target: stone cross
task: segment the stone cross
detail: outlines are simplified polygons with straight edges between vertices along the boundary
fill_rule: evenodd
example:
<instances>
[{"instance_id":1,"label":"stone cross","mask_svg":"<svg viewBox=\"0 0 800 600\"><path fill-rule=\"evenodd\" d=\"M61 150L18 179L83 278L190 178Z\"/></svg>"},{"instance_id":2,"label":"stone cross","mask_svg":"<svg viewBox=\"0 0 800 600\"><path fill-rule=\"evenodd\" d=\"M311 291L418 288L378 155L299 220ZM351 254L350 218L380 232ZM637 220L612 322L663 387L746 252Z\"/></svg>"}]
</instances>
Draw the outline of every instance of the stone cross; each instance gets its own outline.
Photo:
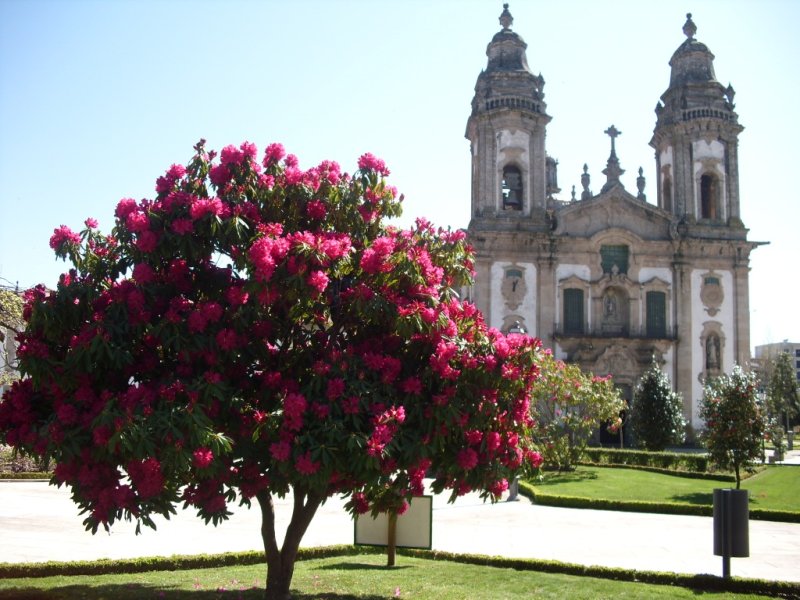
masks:
<instances>
[{"instance_id":1,"label":"stone cross","mask_svg":"<svg viewBox=\"0 0 800 600\"><path fill-rule=\"evenodd\" d=\"M611 139L611 151L612 155L615 155L615 138L622 134L622 132L616 129L616 127L612 124L608 129L603 132L608 135Z\"/></svg>"}]
</instances>

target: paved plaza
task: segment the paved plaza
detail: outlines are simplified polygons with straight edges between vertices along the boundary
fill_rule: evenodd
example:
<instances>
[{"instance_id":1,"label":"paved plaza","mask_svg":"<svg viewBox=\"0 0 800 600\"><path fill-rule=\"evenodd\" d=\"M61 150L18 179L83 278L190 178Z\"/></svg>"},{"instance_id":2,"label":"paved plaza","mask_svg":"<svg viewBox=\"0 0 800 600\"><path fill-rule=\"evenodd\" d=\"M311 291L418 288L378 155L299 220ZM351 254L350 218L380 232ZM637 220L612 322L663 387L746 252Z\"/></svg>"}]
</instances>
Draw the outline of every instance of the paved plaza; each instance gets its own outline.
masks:
<instances>
[{"instance_id":1,"label":"paved plaza","mask_svg":"<svg viewBox=\"0 0 800 600\"><path fill-rule=\"evenodd\" d=\"M433 549L454 552L557 560L572 563L650 570L721 575L723 559L713 555L712 518L704 517L646 514L538 506L521 497L517 502L484 503L475 495L468 495L449 505L443 497L433 498ZM146 529L136 537L134 523L117 523L108 534L102 531L93 536L84 530L78 512L67 491L42 482L2 481L0 485L0 562L39 562L226 552L261 549L259 508L236 508L232 518L218 527L207 526L191 511L181 511L169 521L158 519L158 531ZM750 521L750 558L732 558L731 575L772 580L800 581L800 524L759 521ZM353 543L354 523L343 509L343 501L334 497L321 507L302 542L305 547ZM285 529L292 506L289 498L277 502L278 525Z\"/></svg>"}]
</instances>

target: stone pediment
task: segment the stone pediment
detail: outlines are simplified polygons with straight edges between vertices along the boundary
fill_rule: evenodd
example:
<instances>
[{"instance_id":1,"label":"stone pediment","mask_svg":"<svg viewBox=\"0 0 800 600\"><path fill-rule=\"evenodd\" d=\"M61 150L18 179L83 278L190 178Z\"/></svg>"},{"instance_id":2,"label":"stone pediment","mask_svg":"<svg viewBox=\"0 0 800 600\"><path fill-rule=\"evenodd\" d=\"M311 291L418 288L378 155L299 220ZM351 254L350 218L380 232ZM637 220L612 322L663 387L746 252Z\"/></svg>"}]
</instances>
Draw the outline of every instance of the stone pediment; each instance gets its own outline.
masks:
<instances>
[{"instance_id":1,"label":"stone pediment","mask_svg":"<svg viewBox=\"0 0 800 600\"><path fill-rule=\"evenodd\" d=\"M675 234L675 227L669 214L653 205L638 199L617 185L606 192L588 199L574 202L560 208L557 212L555 234L573 237L591 237L598 233L612 228L629 231L641 239L650 240L672 240Z\"/></svg>"}]
</instances>

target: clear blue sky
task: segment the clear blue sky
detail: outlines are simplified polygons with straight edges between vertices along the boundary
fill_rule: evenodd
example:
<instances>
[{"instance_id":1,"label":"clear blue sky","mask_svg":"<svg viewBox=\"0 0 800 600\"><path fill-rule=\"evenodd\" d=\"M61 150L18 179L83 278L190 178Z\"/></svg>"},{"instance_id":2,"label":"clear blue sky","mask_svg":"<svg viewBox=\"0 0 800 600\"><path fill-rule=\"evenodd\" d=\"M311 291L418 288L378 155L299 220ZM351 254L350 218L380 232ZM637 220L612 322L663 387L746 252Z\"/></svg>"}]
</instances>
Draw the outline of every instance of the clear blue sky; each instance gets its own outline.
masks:
<instances>
[{"instance_id":1,"label":"clear blue sky","mask_svg":"<svg viewBox=\"0 0 800 600\"><path fill-rule=\"evenodd\" d=\"M476 77L486 64L485 47L497 30L503 2L491 0L218 0L0 0L0 282L27 286L40 282L52 285L64 268L48 248L49 235L62 223L78 230L90 215L109 231L114 207L121 197L152 197L155 179L172 163L188 161L193 144L203 136L213 149L250 139L260 147L279 140L308 167L331 158L351 172L359 155L368 150L386 160L394 183L406 196L403 225L422 215L438 224L464 228L469 219L470 187L469 145L463 136ZM800 2L793 0L709 0L645 2L640 0L517 0L510 3L515 29L528 43L528 64L544 76L549 115L547 149L559 162L559 182L566 200L586 161L598 190L610 145L603 131L613 123L623 133L616 143L627 189L635 191L636 170L644 166L650 198L654 199L655 160L649 142L655 122L654 107L669 82L668 59L685 38L681 30L688 11L699 28L696 37L714 51L717 79L736 88L737 111L745 128L739 139L742 215L751 240L772 242L754 251L751 263L752 344L800 339L800 312L797 308L800 239L797 182L800 121L797 117Z\"/></svg>"}]
</instances>

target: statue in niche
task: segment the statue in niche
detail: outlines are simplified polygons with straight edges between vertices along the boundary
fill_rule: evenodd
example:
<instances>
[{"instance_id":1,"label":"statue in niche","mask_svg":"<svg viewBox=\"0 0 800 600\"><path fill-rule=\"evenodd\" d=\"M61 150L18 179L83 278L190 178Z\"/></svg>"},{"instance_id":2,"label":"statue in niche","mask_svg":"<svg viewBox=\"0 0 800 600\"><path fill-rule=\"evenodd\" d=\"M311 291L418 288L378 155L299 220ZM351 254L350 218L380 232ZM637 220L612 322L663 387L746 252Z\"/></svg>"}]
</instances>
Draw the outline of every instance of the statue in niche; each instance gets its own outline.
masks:
<instances>
[{"instance_id":1,"label":"statue in niche","mask_svg":"<svg viewBox=\"0 0 800 600\"><path fill-rule=\"evenodd\" d=\"M604 301L604 316L608 319L613 321L617 319L618 311L618 302L616 294L612 291L608 291L605 296Z\"/></svg>"},{"instance_id":2,"label":"statue in niche","mask_svg":"<svg viewBox=\"0 0 800 600\"><path fill-rule=\"evenodd\" d=\"M706 370L719 370L720 366L720 341L718 336L714 335L710 335L706 340Z\"/></svg>"}]
</instances>

